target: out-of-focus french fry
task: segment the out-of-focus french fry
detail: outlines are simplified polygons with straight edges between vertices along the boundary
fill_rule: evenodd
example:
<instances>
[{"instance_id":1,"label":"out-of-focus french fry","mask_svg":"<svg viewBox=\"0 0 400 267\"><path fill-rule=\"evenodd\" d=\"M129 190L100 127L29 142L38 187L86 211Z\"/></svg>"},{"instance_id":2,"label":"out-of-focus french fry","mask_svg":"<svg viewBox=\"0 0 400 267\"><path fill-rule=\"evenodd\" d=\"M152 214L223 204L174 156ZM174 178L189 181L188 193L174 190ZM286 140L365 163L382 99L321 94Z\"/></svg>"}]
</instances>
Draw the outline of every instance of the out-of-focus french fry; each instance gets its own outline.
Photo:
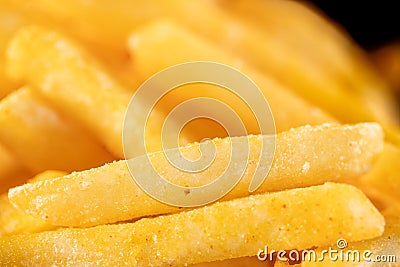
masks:
<instances>
[{"instance_id":1,"label":"out-of-focus french fry","mask_svg":"<svg viewBox=\"0 0 400 267\"><path fill-rule=\"evenodd\" d=\"M110 162L113 158L92 136L64 117L60 114L56 112L34 92L29 87L25 87L16 91L9 95L0 102L0 140L33 172L38 173L50 168L68 171L81 170L101 165L105 162Z\"/></svg>"},{"instance_id":2,"label":"out-of-focus french fry","mask_svg":"<svg viewBox=\"0 0 400 267\"><path fill-rule=\"evenodd\" d=\"M105 31L104 27L110 23L104 24L104 18L111 15L100 14L103 25L94 30L91 23L86 23L90 20L94 17L86 15L74 20L69 14L62 15L49 8L53 3L49 3L46 7L41 6L40 1L32 3L10 0L3 0L0 4L4 8L0 13L0 17L2 12L6 15L4 18L4 25L8 28L3 32L6 33L7 41L10 35L23 26L35 24L50 28L66 35L78 41L85 48L99 60L106 65L108 71L112 73L113 77L128 86L137 86L137 83L130 67L129 56L124 46L126 38L119 39L117 44L115 39L111 38L122 26L116 27L107 34L107 38L100 37L100 35L92 33L101 33L102 37ZM92 6L81 3L74 3L80 7L75 7L76 12L84 10L86 6L95 13L101 8L99 4ZM64 2L53 6L58 7L63 6L63 12L70 11L67 7L75 4L71 2ZM117 4L112 6L119 6L118 12L122 11L122 6ZM130 32L132 28L127 25ZM0 45L6 45L6 41ZM103 12L107 11L104 6ZM112 9L108 7L108 12Z\"/></svg>"},{"instance_id":3,"label":"out-of-focus french fry","mask_svg":"<svg viewBox=\"0 0 400 267\"><path fill-rule=\"evenodd\" d=\"M334 119L315 106L311 105L276 82L272 79L262 75L244 64L238 64L237 58L231 56L224 51L175 24L167 21L158 21L137 31L131 35L129 44L132 55L135 68L142 77L147 77L169 66L189 61L204 60L215 61L237 67L252 79L258 85L268 101L273 114L276 126L278 132L302 125L307 124L312 124L314 125L334 121ZM226 94L222 93L215 97L223 102Z\"/></svg>"},{"instance_id":4,"label":"out-of-focus french fry","mask_svg":"<svg viewBox=\"0 0 400 267\"><path fill-rule=\"evenodd\" d=\"M18 86L17 82L13 81L6 75L5 68L5 61L4 54L6 45L13 33L18 27L26 22L26 20L24 16L16 12L10 7L11 6L3 1L0 4L0 99L2 98Z\"/></svg>"},{"instance_id":5,"label":"out-of-focus french fry","mask_svg":"<svg viewBox=\"0 0 400 267\"><path fill-rule=\"evenodd\" d=\"M9 73L16 78L25 79L38 90L64 113L77 120L87 127L104 143L108 150L118 157L123 157L121 135L122 124L126 108L130 99L130 95L122 90L104 71L98 63L72 43L55 32L32 26L22 29L14 36L7 50L8 66Z\"/></svg>"},{"instance_id":6,"label":"out-of-focus french fry","mask_svg":"<svg viewBox=\"0 0 400 267\"><path fill-rule=\"evenodd\" d=\"M289 262L285 261L280 261L276 260L273 266L276 267L282 267L287 266L298 267L302 265L300 264L289 264Z\"/></svg>"},{"instance_id":7,"label":"out-of-focus french fry","mask_svg":"<svg viewBox=\"0 0 400 267\"><path fill-rule=\"evenodd\" d=\"M253 196L219 203L182 213L140 220L134 223L100 226L82 229L65 229L29 235L18 235L0 239L0 264L7 265L24 263L30 265L42 265L57 264L65 266L89 263L100 265L161 266L181 266L203 262L256 255L258 251L267 245L272 250L306 249L315 246L327 246L342 237L352 242L376 237L381 235L384 229L384 218L360 190L350 185L327 183L319 186L289 190L270 194ZM242 222L246 217L246 223Z\"/></svg>"},{"instance_id":8,"label":"out-of-focus french fry","mask_svg":"<svg viewBox=\"0 0 400 267\"><path fill-rule=\"evenodd\" d=\"M9 198L12 203L28 213L57 225L72 226L90 226L132 219L140 217L179 211L179 208L166 205L150 197L139 188L133 181L125 161L118 161L104 166L86 171L74 173L67 176L47 181L28 184L10 190ZM366 123L352 126L329 125L312 127L301 127L277 135L275 157L271 170L266 179L257 192L267 192L299 187L321 184L327 181L335 181L345 178L358 177L369 169L376 155L380 153L383 147L383 136L380 126L374 123ZM231 158L226 156L230 151L230 138L210 140L215 146L215 158L214 163L204 171L193 174L176 170L165 157L162 151L151 154L150 157L153 167L143 163L143 172L147 172L146 168L153 168L165 178L174 184L195 187L210 183L224 172ZM224 199L231 199L248 195L249 185L256 168L256 164L247 164L247 168L241 180L232 191L226 195ZM268 136L235 137L241 138L243 143L248 137L249 145L249 162L258 162L262 142L268 145ZM184 155L197 158L199 151L199 143L180 148ZM201 153L214 153L206 149ZM139 167L142 161L137 161Z\"/></svg>"},{"instance_id":9,"label":"out-of-focus french fry","mask_svg":"<svg viewBox=\"0 0 400 267\"><path fill-rule=\"evenodd\" d=\"M188 1L174 0L166 2L152 1L132 1L120 0L111 4L102 1L91 4L80 0L56 2L57 4L44 0L26 5L25 9L49 18L59 25L74 28L74 34L109 48L122 45L129 31L152 20L162 17L174 18L197 33L206 37L231 51L242 59L258 66L262 70L270 73L302 92L311 100L317 100L314 104L323 105L345 122L353 122L377 119L382 122L391 124L399 119L391 96L376 88L386 88L370 67L359 49L340 32L316 12L299 3L283 1L234 1L220 1L216 3L223 3L222 8L212 1ZM350 86L362 98L362 102L346 90ZM281 13L283 9L290 14L288 18L282 18ZM108 32L108 38L103 38L104 32ZM104 17L111 18L105 24ZM314 38L317 34L321 38Z\"/></svg>"},{"instance_id":10,"label":"out-of-focus french fry","mask_svg":"<svg viewBox=\"0 0 400 267\"><path fill-rule=\"evenodd\" d=\"M345 248L339 249L334 244L332 248L343 252L342 261L338 254L333 254L332 259L326 253L324 258L318 261L311 257L311 260L307 260L302 263L301 267L323 267L327 266L342 267L379 267L398 266L400 255L400 249L399 245L400 241L400 218L398 213L395 215L385 215L386 224L385 226L385 230L382 236L369 240L365 240L348 244ZM321 255L322 249L316 250L317 255Z\"/></svg>"},{"instance_id":11,"label":"out-of-focus french fry","mask_svg":"<svg viewBox=\"0 0 400 267\"><path fill-rule=\"evenodd\" d=\"M25 180L33 174L19 161L0 143L0 163L1 161L0 168L0 193L6 192L10 188L19 185L24 184Z\"/></svg>"},{"instance_id":12,"label":"out-of-focus french fry","mask_svg":"<svg viewBox=\"0 0 400 267\"><path fill-rule=\"evenodd\" d=\"M240 18L245 26L250 21L254 34L259 31L260 37L251 43L236 46L233 50L265 71L272 74L291 88L317 105L326 109L342 121L346 122L370 120L375 119L384 124L392 125L399 122L399 115L393 95L389 92L387 87L368 61L366 56L337 25L323 18L318 10L303 2L289 1L270 1L254 0L248 1L243 0L239 1L220 1L223 5L223 9L227 10ZM216 30L209 33L216 34ZM283 9L286 15L282 16Z\"/></svg>"},{"instance_id":13,"label":"out-of-focus french fry","mask_svg":"<svg viewBox=\"0 0 400 267\"><path fill-rule=\"evenodd\" d=\"M125 112L132 95L108 75L102 66L92 57L80 48L77 44L56 32L35 26L31 26L19 30L11 41L7 50L8 68L9 72L13 77L26 80L48 100L64 114L85 126L96 136L113 155L119 158L123 158L122 139L122 130ZM161 150L160 137L161 128L164 117L155 115L152 121L148 123L148 151ZM139 117L146 118L145 109ZM137 111L141 111L141 107L137 107ZM155 110L152 114L159 114ZM133 120L138 118L130 118Z\"/></svg>"},{"instance_id":14,"label":"out-of-focus french fry","mask_svg":"<svg viewBox=\"0 0 400 267\"><path fill-rule=\"evenodd\" d=\"M273 262L263 261L258 260L256 257L243 257L241 258L229 259L227 260L202 263L191 265L188 266L192 267L272 267L274 266Z\"/></svg>"},{"instance_id":15,"label":"out-of-focus french fry","mask_svg":"<svg viewBox=\"0 0 400 267\"><path fill-rule=\"evenodd\" d=\"M0 195L0 237L5 236L22 233L28 233L39 232L47 230L52 230L56 228L55 226L51 225L45 221L35 218L17 209L9 202L7 194ZM66 173L61 171L45 171L31 179L27 182L32 182L41 181L57 177L66 175Z\"/></svg>"}]
</instances>

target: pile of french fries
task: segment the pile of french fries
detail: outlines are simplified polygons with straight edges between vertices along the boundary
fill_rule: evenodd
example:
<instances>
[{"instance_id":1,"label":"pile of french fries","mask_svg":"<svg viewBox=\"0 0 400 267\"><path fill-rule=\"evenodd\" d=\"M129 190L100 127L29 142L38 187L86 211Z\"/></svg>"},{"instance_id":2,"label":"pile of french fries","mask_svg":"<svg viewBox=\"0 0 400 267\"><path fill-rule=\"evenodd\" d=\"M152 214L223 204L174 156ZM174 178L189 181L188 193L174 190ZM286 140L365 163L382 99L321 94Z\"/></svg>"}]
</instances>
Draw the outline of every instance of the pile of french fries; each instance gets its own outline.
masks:
<instances>
[{"instance_id":1,"label":"pile of french fries","mask_svg":"<svg viewBox=\"0 0 400 267\"><path fill-rule=\"evenodd\" d=\"M400 128L398 106L390 88L371 63L365 53L336 25L307 3L279 0L138 1L134 0L98 1L70 0L50 1L46 0L32 1L2 0L0 4L0 246L0 266L290 266L400 266ZM178 88L158 103L146 127L147 149L155 170L171 183L188 188L196 188L210 183L222 173L234 177L225 166L238 159L228 157L232 138L223 126L205 118L194 120L183 128L179 136L179 151L193 160L203 153L216 156L209 168L197 173L180 172L166 159L161 140L161 125L173 108L188 100L198 97L208 97L224 103L239 114L247 131L246 136L234 137L236 142L248 145L248 157L242 177L232 190L217 201L200 207L169 206L148 195L133 179L125 158L122 135L126 110L135 91L149 77L170 66L190 61L212 61L232 66L251 78L265 96L274 117L276 131L273 160L266 179L254 193L248 191L254 172L268 159L262 157L261 147L272 136L262 135L250 108L236 96L209 84L193 84ZM318 253L339 244L339 239L346 242L346 249L371 251L372 255L392 255L392 262L333 261L327 257L321 261L301 260L290 262L273 255L262 262L259 257L267 245L269 251L314 250ZM137 162L139 170L149 174L149 166ZM131 118L130 124L139 126L141 118ZM138 105L138 114L145 114ZM194 106L194 110L208 107ZM212 145L201 148L204 143Z\"/></svg>"}]
</instances>

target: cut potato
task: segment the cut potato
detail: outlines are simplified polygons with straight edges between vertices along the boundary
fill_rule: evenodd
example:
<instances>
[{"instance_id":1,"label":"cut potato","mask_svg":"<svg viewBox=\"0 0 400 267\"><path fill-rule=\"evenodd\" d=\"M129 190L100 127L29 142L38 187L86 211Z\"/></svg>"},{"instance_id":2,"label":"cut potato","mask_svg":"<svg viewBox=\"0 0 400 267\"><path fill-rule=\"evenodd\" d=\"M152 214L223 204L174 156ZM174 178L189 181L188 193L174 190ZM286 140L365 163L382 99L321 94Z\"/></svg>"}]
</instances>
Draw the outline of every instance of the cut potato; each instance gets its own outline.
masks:
<instances>
[{"instance_id":1,"label":"cut potato","mask_svg":"<svg viewBox=\"0 0 400 267\"><path fill-rule=\"evenodd\" d=\"M143 219L133 223L97 226L92 228L78 229L72 228L34 234L14 236L0 239L0 265L22 264L35 265L54 265L71 266L92 264L93 265L162 266L183 266L190 264L256 255L258 251L266 246L271 250L307 249L316 246L326 246L343 237L350 242L377 237L383 233L385 221L383 217L360 190L350 185L327 183L322 185L300 189L296 189L221 202L208 206L176 214Z\"/></svg>"},{"instance_id":2,"label":"cut potato","mask_svg":"<svg viewBox=\"0 0 400 267\"><path fill-rule=\"evenodd\" d=\"M377 160L370 171L358 179L348 182L351 184L355 185L361 189L370 197L380 210L383 210L390 207L395 208L400 212L400 199L399 195L400 187L400 165L398 164L400 161L400 148L389 143L385 143L384 148Z\"/></svg>"},{"instance_id":3,"label":"cut potato","mask_svg":"<svg viewBox=\"0 0 400 267\"><path fill-rule=\"evenodd\" d=\"M42 94L47 99L63 113L84 125L117 157L123 158L121 136L124 116L126 108L130 99L130 94L124 91L104 70L98 63L75 44L57 33L39 27L31 26L20 29L12 39L7 50L8 70L13 77L25 80Z\"/></svg>"},{"instance_id":4,"label":"cut potato","mask_svg":"<svg viewBox=\"0 0 400 267\"><path fill-rule=\"evenodd\" d=\"M10 188L19 185L23 184L28 178L32 176L32 173L13 155L0 143L0 163L1 161L0 168L0 193L6 192Z\"/></svg>"},{"instance_id":5,"label":"cut potato","mask_svg":"<svg viewBox=\"0 0 400 267\"><path fill-rule=\"evenodd\" d=\"M7 147L11 151L34 173L39 173L48 169L55 169L68 171L81 170L99 166L107 162L113 161L113 157L87 132L66 118L61 114L56 112L30 88L24 87L10 94L0 102L0 139Z\"/></svg>"},{"instance_id":6,"label":"cut potato","mask_svg":"<svg viewBox=\"0 0 400 267\"><path fill-rule=\"evenodd\" d=\"M380 267L397 266L400 258L400 218L398 213L395 215L385 215L386 224L384 232L382 236L369 240L365 240L348 244L345 248L341 249L337 248L337 244L332 246L332 248L343 252L343 260L340 260L339 253L333 255L331 260L327 254L323 259L315 261L312 257L312 261L307 260L302 263L301 267L323 267L327 266L338 267ZM321 255L322 249L316 250L317 255ZM334 260L336 256L338 260ZM346 256L349 260L347 261Z\"/></svg>"},{"instance_id":7,"label":"cut potato","mask_svg":"<svg viewBox=\"0 0 400 267\"><path fill-rule=\"evenodd\" d=\"M256 258L258 257L240 257L242 258L228 259L226 260L209 262L196 264L192 265L188 265L191 267L273 267L274 263L273 262L261 261Z\"/></svg>"},{"instance_id":8,"label":"cut potato","mask_svg":"<svg viewBox=\"0 0 400 267\"><path fill-rule=\"evenodd\" d=\"M307 2L299 1L274 1L252 0L226 1L217 1L224 10L235 15L242 23L239 28L248 28L247 32L243 30L242 35L237 34L229 41L234 44L232 50L263 71L272 75L309 101L327 111L342 121L348 123L352 122L376 120L384 125L396 125L399 121L399 115L394 96L363 52L344 31L328 20L326 16ZM241 39L249 38L251 32L255 41L241 42L236 43L234 38ZM216 34L215 27L208 35ZM281 16L284 9L285 16Z\"/></svg>"}]
</instances>

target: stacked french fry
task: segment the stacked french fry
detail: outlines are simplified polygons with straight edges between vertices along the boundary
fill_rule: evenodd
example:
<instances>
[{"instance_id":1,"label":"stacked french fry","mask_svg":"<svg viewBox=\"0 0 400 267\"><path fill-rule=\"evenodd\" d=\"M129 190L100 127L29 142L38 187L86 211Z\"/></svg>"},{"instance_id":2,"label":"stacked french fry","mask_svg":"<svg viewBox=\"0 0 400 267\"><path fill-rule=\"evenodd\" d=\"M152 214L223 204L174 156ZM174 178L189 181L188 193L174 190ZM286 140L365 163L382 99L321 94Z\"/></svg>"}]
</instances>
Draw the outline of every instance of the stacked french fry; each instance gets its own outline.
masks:
<instances>
[{"instance_id":1,"label":"stacked french fry","mask_svg":"<svg viewBox=\"0 0 400 267\"><path fill-rule=\"evenodd\" d=\"M398 106L391 90L360 48L340 29L307 3L277 0L138 1L134 0L98 1L69 0L51 1L27 1L3 0L0 4L0 247L0 266L291 266L400 266L400 128ZM250 109L234 96L207 84L197 84L175 90L157 105L149 123L147 154L133 155L138 169L147 174L150 166L140 165L141 156L151 157L154 169L169 182L186 188L197 188L213 182L221 173L232 177L237 174L226 166L230 164L246 164L241 178L230 191L217 201L194 207L171 205L160 201L147 194L133 179L124 154L123 137L125 115L131 99L138 87L152 75L174 65L194 61L210 61L232 66L252 79L268 102L275 124L273 161L263 183L253 193L248 190L257 168L267 162L260 148L271 139L271 135L262 135ZM195 174L178 172L165 156L160 127L170 112L184 101L202 96L214 99L232 108L242 119L248 134L232 137L224 128L207 119L194 121L180 132L177 149L188 158L215 154L211 167ZM301 259L296 261L278 256L270 251L313 251L319 256L329 248L369 251L372 261L361 260ZM232 140L248 146L248 161L244 163L228 156ZM139 117L129 122L134 126L141 126ZM137 114L146 115L139 104Z\"/></svg>"}]
</instances>

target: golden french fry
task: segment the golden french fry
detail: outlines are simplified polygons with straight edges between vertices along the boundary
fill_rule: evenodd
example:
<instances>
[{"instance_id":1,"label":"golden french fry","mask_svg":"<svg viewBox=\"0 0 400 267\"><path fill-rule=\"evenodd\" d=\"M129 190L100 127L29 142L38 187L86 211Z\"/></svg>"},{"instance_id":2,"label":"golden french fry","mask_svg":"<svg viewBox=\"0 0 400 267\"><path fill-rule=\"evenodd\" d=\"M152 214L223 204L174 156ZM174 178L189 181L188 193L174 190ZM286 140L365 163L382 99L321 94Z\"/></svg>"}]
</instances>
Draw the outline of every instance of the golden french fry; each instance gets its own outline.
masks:
<instances>
[{"instance_id":1,"label":"golden french fry","mask_svg":"<svg viewBox=\"0 0 400 267\"><path fill-rule=\"evenodd\" d=\"M9 202L7 194L0 195L0 237L5 236L22 233L28 233L39 232L47 230L52 230L56 228L56 227L50 224L45 221L35 218L17 209ZM46 171L42 173L37 175L33 178L28 181L29 182L44 181L52 178L66 175L66 173L61 171Z\"/></svg>"},{"instance_id":2,"label":"golden french fry","mask_svg":"<svg viewBox=\"0 0 400 267\"><path fill-rule=\"evenodd\" d=\"M35 173L41 172L49 168L68 171L81 170L101 165L105 162L111 162L113 158L91 135L67 119L61 114L56 112L30 88L25 87L10 94L0 102L0 123L2 126L0 129L0 140L31 170Z\"/></svg>"},{"instance_id":3,"label":"golden french fry","mask_svg":"<svg viewBox=\"0 0 400 267\"><path fill-rule=\"evenodd\" d=\"M7 2L2 1L0 4L0 99L7 95L10 92L18 87L18 82L14 81L6 74L5 69L5 62L4 53L6 45L13 33L18 27L26 22L26 18L21 14L16 13Z\"/></svg>"},{"instance_id":4,"label":"golden french fry","mask_svg":"<svg viewBox=\"0 0 400 267\"><path fill-rule=\"evenodd\" d=\"M400 42L397 41L383 46L377 49L370 54L370 56L374 64L377 68L380 73L385 80L390 85L391 89L400 94Z\"/></svg>"},{"instance_id":5,"label":"golden french fry","mask_svg":"<svg viewBox=\"0 0 400 267\"><path fill-rule=\"evenodd\" d=\"M371 197L379 203L382 209L389 206L397 207L400 211L400 199L399 195L400 187L400 167L398 163L400 162L400 148L391 144L385 143L384 149L371 170L359 179L353 182L354 184L360 187L367 195Z\"/></svg>"},{"instance_id":6,"label":"golden french fry","mask_svg":"<svg viewBox=\"0 0 400 267\"><path fill-rule=\"evenodd\" d=\"M96 30L92 27L93 23L88 21L93 19L86 11L85 17L73 18L68 14L57 14L57 10L52 10L53 7L62 7L63 12L68 11L67 6L71 6L75 3L70 2L58 3L56 6L49 2L49 5L41 6L43 1L39 1L32 3L10 0L3 0L0 5L3 9L2 11L5 15L5 23L7 36L7 40L4 45L8 42L8 37L21 27L34 24L39 25L56 30L58 32L63 33L79 41L79 43L104 64L114 77L128 86L138 86L137 82L130 68L129 57L124 46L125 41L121 39L117 42L111 37L122 28L120 24L118 29L116 26L113 31L108 33L107 39L93 33L101 33L103 37L105 31L104 26L104 17L110 17L112 8L105 9L110 13L108 15L100 14L102 26L96 25ZM102 9L99 4L92 6L80 2L74 10L81 11L87 7L95 13ZM130 32L132 28L127 25ZM122 11L122 7L118 11ZM8 23L11 19L12 23Z\"/></svg>"},{"instance_id":7,"label":"golden french fry","mask_svg":"<svg viewBox=\"0 0 400 267\"><path fill-rule=\"evenodd\" d=\"M386 224L385 226L385 230L382 236L372 239L346 244L342 249L343 244L336 244L330 249L335 249L342 252L341 254L337 253L329 257L329 254L325 254L324 258L321 257L322 249L315 250L319 257L315 261L314 257L308 258L302 263L301 267L318 267L322 266L353 267L365 267L367 266L376 267L397 266L400 258L400 249L398 244L400 243L400 219L398 211L396 215L385 215Z\"/></svg>"},{"instance_id":8,"label":"golden french fry","mask_svg":"<svg viewBox=\"0 0 400 267\"><path fill-rule=\"evenodd\" d=\"M357 241L380 236L384 229L384 218L360 190L350 185L329 183L323 185L262 195L256 195L245 198L222 202L193 210L176 214L143 219L133 223L97 226L92 228L76 229L71 228L28 235L18 235L0 239L0 265L7 265L23 263L29 265L43 265L56 264L65 266L89 263L100 265L161 266L181 266L209 261L256 255L260 249L264 249L266 245L272 250L306 249L315 246L326 246L340 238L345 238L349 241Z\"/></svg>"},{"instance_id":9,"label":"golden french fry","mask_svg":"<svg viewBox=\"0 0 400 267\"><path fill-rule=\"evenodd\" d=\"M55 32L34 26L30 26L19 30L11 41L7 51L8 65L8 70L13 77L25 79L47 99L64 113L90 130L116 158L123 158L122 141L122 129L126 109L131 98L131 94L110 77L98 62L80 48L77 44ZM160 132L164 116L156 116L149 128L149 137L148 148L150 152L161 148L160 141ZM144 109L139 117L131 120L139 120L146 117ZM142 107L137 107L139 114ZM138 138L137 142L143 142Z\"/></svg>"},{"instance_id":10,"label":"golden french fry","mask_svg":"<svg viewBox=\"0 0 400 267\"><path fill-rule=\"evenodd\" d=\"M0 160L1 164L0 165L0 193L6 192L10 188L19 185L23 184L27 179L29 177L33 174L24 166L0 143Z\"/></svg>"},{"instance_id":11,"label":"golden french fry","mask_svg":"<svg viewBox=\"0 0 400 267\"><path fill-rule=\"evenodd\" d=\"M261 261L256 258L258 257L242 257L240 258L230 259L226 260L203 263L202 263L191 265L188 266L192 267L272 267L274 266L273 262Z\"/></svg>"},{"instance_id":12,"label":"golden french fry","mask_svg":"<svg viewBox=\"0 0 400 267\"><path fill-rule=\"evenodd\" d=\"M130 98L129 94L123 91L104 71L97 62L71 42L55 32L49 31L42 28L32 26L21 29L13 38L7 50L8 66L9 72L13 77L25 79L63 112L83 124L95 134L104 143L108 150L118 157L123 158L121 136L122 123L125 111Z\"/></svg>"},{"instance_id":13,"label":"golden french fry","mask_svg":"<svg viewBox=\"0 0 400 267\"><path fill-rule=\"evenodd\" d=\"M12 203L28 213L57 225L72 226L90 226L126 220L146 216L179 211L179 208L164 204L148 196L134 183L125 161L118 161L101 167L81 172L73 173L67 176L48 181L29 184L9 190L9 198ZM277 135L274 162L266 179L257 192L268 192L320 184L325 182L358 177L370 168L373 160L383 149L382 131L377 123L365 123L352 126L330 125L301 127ZM173 184L195 187L210 183L224 172L231 159L227 156L230 152L230 138L208 141L214 143L216 156L213 165L201 172L192 174L174 168L161 151L149 155L153 166L140 163L144 156L136 162L145 174L154 169ZM268 136L235 137L244 144L247 139L249 143L249 158L239 159L248 162L246 172L234 189L226 195L224 199L231 199L248 195L249 184L255 171L258 160L261 150L261 145L270 143ZM199 143L180 148L182 154L196 158L199 154ZM213 149L204 147L203 153L214 153ZM263 166L267 158L263 158L259 166Z\"/></svg>"},{"instance_id":14,"label":"golden french fry","mask_svg":"<svg viewBox=\"0 0 400 267\"><path fill-rule=\"evenodd\" d=\"M165 21L158 21L141 29L132 34L130 38L129 44L135 68L142 77L147 77L169 66L189 61L204 60L214 61L238 67L244 73L250 77L259 87L270 105L278 132L306 124L312 124L314 125L334 121L334 119L315 106L311 105L279 84L274 80L241 63L234 57L203 39L173 23ZM220 93L216 92L213 97L224 102L227 94L220 90ZM190 90L185 90L180 94L187 94L191 95ZM257 134L257 128L250 131ZM196 90L193 90L196 95L201 87Z\"/></svg>"},{"instance_id":15,"label":"golden french fry","mask_svg":"<svg viewBox=\"0 0 400 267\"><path fill-rule=\"evenodd\" d=\"M304 2L284 1L242 0L238 1L219 1L224 9L238 17L244 26L249 28L246 36L235 37L239 39L248 37L252 32L255 41L232 47L235 54L239 54L260 68L281 80L291 88L315 104L326 109L342 121L346 122L370 120L374 119L384 124L392 125L399 123L399 115L394 98L365 55L339 28L321 15L319 11L311 7ZM216 35L217 30L208 33ZM254 36L258 32L259 38ZM283 9L286 15L282 16Z\"/></svg>"}]
</instances>

